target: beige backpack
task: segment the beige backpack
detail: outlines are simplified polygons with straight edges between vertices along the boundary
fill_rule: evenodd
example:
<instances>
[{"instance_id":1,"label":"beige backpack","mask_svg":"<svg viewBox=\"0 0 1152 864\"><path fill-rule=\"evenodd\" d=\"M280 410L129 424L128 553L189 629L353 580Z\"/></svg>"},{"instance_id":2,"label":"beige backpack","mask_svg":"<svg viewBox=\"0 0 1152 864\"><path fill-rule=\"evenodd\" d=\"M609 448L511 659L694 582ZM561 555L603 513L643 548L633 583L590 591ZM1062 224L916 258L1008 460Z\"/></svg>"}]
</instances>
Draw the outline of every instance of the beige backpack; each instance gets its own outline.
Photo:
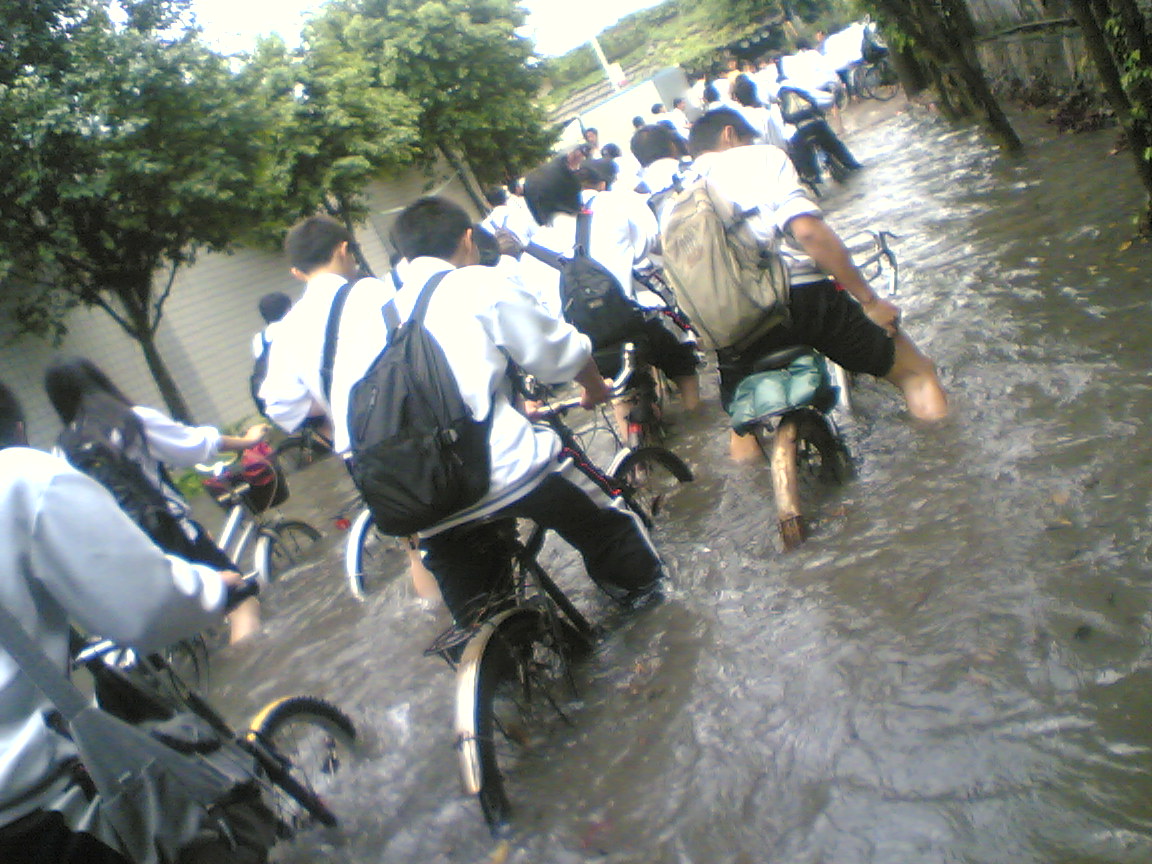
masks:
<instances>
[{"instance_id":1,"label":"beige backpack","mask_svg":"<svg viewBox=\"0 0 1152 864\"><path fill-rule=\"evenodd\" d=\"M775 243L764 245L753 236L746 219L758 210L737 212L733 204L716 197L706 178L700 177L684 185L671 202L662 229L663 263L678 300L698 332L702 346L713 350L746 347L773 327L788 320L789 276Z\"/></svg>"}]
</instances>

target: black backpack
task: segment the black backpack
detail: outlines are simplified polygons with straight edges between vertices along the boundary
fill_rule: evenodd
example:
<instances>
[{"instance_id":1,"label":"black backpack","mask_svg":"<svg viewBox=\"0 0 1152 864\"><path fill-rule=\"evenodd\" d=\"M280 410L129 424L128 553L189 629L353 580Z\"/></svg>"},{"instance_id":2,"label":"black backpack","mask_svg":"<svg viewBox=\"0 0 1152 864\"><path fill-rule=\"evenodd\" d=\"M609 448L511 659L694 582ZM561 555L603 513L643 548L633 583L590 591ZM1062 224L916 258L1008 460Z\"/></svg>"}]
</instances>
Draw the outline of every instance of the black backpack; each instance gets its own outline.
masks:
<instances>
[{"instance_id":1,"label":"black backpack","mask_svg":"<svg viewBox=\"0 0 1152 864\"><path fill-rule=\"evenodd\" d=\"M122 510L165 552L184 558L193 557L193 545L184 530L180 519L170 511L167 498L149 479L139 464L125 453L124 448L104 435L85 429L84 422L70 424L58 438L57 445L69 463L101 484L111 493ZM166 479L162 466L160 475Z\"/></svg>"},{"instance_id":2,"label":"black backpack","mask_svg":"<svg viewBox=\"0 0 1152 864\"><path fill-rule=\"evenodd\" d=\"M447 272L435 275L422 289L410 318L401 325L393 300L383 308L389 332L387 345L350 393L349 425L352 453L350 462L352 478L370 509L377 528L387 535L407 536L430 527L479 501L488 491L490 480L489 432L492 412L485 421L475 421L440 345L422 324L430 299Z\"/></svg>"},{"instance_id":3,"label":"black backpack","mask_svg":"<svg viewBox=\"0 0 1152 864\"><path fill-rule=\"evenodd\" d=\"M631 338L644 324L643 310L626 295L617 278L606 268L588 255L591 221L591 213L583 210L577 217L576 239L573 257L567 258L531 242L525 249L530 255L560 271L560 293L564 318L577 329L591 339L594 350L618 344Z\"/></svg>"},{"instance_id":4,"label":"black backpack","mask_svg":"<svg viewBox=\"0 0 1152 864\"><path fill-rule=\"evenodd\" d=\"M267 374L271 343L262 330L260 335L262 346L261 352L255 360L250 379L250 394L261 416L265 414L265 402L259 396L259 390Z\"/></svg>"}]
</instances>

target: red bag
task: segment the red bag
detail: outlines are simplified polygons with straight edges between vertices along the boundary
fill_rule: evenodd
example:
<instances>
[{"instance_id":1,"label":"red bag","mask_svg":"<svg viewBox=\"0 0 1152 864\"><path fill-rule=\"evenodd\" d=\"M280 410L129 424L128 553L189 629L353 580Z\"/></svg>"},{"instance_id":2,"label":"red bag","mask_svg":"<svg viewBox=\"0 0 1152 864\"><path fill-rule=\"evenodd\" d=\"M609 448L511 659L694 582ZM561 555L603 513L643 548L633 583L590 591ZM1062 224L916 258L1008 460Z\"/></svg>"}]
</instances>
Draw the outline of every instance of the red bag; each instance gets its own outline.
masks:
<instances>
[{"instance_id":1,"label":"red bag","mask_svg":"<svg viewBox=\"0 0 1152 864\"><path fill-rule=\"evenodd\" d=\"M286 501L289 496L287 481L275 458L273 450L267 442L262 442L242 452L239 462L230 466L222 475L202 478L203 486L221 506L227 508L228 504L219 500L242 484L247 484L249 488L240 494L244 502L254 513L261 513Z\"/></svg>"}]
</instances>

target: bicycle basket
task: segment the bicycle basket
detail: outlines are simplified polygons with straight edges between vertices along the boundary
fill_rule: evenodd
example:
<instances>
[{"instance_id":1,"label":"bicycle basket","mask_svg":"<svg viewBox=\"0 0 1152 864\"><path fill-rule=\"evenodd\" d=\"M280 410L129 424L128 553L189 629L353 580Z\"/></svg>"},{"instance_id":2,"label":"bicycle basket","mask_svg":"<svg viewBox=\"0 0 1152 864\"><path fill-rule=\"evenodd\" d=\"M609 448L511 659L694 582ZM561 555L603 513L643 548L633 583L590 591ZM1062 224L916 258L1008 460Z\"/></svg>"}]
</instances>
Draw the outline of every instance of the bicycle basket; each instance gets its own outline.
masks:
<instances>
[{"instance_id":1,"label":"bicycle basket","mask_svg":"<svg viewBox=\"0 0 1152 864\"><path fill-rule=\"evenodd\" d=\"M219 500L245 483L249 487L240 495L245 504L257 514L284 503L289 498L289 489L285 475L276 460L270 445L264 441L243 452L240 462L231 466L221 475L201 478L203 486L222 507L227 508L228 504Z\"/></svg>"}]
</instances>

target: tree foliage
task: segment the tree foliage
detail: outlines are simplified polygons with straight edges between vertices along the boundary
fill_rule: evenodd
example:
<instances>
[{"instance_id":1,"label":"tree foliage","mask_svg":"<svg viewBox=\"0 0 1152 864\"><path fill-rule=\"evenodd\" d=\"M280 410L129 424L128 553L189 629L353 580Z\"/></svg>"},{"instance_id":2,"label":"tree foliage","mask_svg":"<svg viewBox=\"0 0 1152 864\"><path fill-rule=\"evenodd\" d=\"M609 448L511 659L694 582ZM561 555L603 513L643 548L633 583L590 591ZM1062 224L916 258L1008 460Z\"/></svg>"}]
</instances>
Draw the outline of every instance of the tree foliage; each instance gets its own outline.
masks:
<instances>
[{"instance_id":1,"label":"tree foliage","mask_svg":"<svg viewBox=\"0 0 1152 864\"><path fill-rule=\"evenodd\" d=\"M138 344L171 411L186 418L188 410L156 347L155 338L177 269L193 260L199 250L224 250L243 236L243 227L264 221L272 166L260 143L272 119L262 103L241 87L224 59L208 50L184 21L189 0L120 0L121 14L115 23L105 2L53 2L39 5L40 16L27 16L27 4L0 10L0 33L19 33L19 55L0 84L0 225L0 290L24 329L58 337L65 332L65 313L76 305L102 309Z\"/></svg>"},{"instance_id":2,"label":"tree foliage","mask_svg":"<svg viewBox=\"0 0 1152 864\"><path fill-rule=\"evenodd\" d=\"M525 18L515 0L340 0L328 6L311 31L342 42L348 52L362 56L369 66L366 75L383 86L394 88L418 106L416 153L420 162L429 165L443 154L453 161L466 160L482 182L500 181L513 176L545 157L553 139L536 97L542 78L532 63L532 44L514 34Z\"/></svg>"}]
</instances>

